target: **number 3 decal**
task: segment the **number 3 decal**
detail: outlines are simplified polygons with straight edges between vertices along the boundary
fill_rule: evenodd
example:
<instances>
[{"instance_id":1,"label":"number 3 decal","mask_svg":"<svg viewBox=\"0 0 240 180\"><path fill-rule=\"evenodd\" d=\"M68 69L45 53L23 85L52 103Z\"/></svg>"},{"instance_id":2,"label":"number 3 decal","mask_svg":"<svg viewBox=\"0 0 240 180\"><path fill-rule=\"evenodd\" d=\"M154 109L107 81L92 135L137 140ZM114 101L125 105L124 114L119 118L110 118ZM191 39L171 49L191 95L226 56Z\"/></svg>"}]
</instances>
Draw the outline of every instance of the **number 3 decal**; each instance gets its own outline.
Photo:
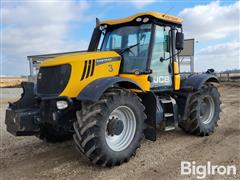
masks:
<instances>
[{"instance_id":1,"label":"number 3 decal","mask_svg":"<svg viewBox=\"0 0 240 180\"><path fill-rule=\"evenodd\" d=\"M108 71L110 72L114 71L113 70L112 64L109 64L108 67Z\"/></svg>"}]
</instances>

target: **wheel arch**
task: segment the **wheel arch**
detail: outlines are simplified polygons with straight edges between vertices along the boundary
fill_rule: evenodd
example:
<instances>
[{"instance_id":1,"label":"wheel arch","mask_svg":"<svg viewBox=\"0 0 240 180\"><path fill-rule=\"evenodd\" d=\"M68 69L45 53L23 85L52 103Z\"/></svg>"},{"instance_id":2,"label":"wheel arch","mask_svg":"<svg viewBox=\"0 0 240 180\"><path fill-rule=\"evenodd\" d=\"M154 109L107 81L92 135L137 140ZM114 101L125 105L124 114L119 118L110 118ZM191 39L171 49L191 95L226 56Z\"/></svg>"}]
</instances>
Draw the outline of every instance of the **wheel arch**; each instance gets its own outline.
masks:
<instances>
[{"instance_id":1,"label":"wheel arch","mask_svg":"<svg viewBox=\"0 0 240 180\"><path fill-rule=\"evenodd\" d=\"M208 73L203 73L201 74L194 74L187 78L183 80L182 79L181 85L181 89L188 88L186 87L191 87L195 90L199 90L204 84L208 82L213 83L219 83L219 81L216 75Z\"/></svg>"},{"instance_id":2,"label":"wheel arch","mask_svg":"<svg viewBox=\"0 0 240 180\"><path fill-rule=\"evenodd\" d=\"M89 101L96 102L102 95L106 90L116 85L119 87L120 87L128 89L137 89L141 91L142 92L144 92L140 85L139 85L134 81L130 79L126 78L119 77L117 76L113 76L115 77L111 77L101 78L96 80L92 82L83 89L78 95L76 99L82 101Z\"/></svg>"}]
</instances>

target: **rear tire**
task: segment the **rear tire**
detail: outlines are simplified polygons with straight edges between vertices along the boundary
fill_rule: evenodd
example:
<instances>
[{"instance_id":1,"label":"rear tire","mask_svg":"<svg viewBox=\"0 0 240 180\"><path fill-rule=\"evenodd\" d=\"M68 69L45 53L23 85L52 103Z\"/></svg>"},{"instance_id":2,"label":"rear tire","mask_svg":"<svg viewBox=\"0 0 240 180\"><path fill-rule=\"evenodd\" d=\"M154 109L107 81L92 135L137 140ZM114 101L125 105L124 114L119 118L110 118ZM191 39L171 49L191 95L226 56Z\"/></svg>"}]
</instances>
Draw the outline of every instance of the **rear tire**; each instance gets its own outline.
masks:
<instances>
[{"instance_id":1,"label":"rear tire","mask_svg":"<svg viewBox=\"0 0 240 180\"><path fill-rule=\"evenodd\" d=\"M207 136L213 133L219 119L221 101L220 100L220 95L216 87L210 83L206 83L201 89L198 94L193 95L193 96L190 101L188 109L188 118L187 120L183 120L179 125L179 127L183 129L185 132L196 135L203 136Z\"/></svg>"},{"instance_id":2,"label":"rear tire","mask_svg":"<svg viewBox=\"0 0 240 180\"><path fill-rule=\"evenodd\" d=\"M112 88L105 92L98 102L94 103L84 102L82 104L82 109L76 113L77 117L77 121L73 123L75 132L73 136L75 142L78 150L94 164L111 167L112 166L119 165L125 162L129 161L130 157L134 155L136 151L140 146L140 142L143 136L143 132L145 127L145 122L146 116L144 112L144 107L140 99L136 94L125 89L116 88ZM113 121L120 124L117 129L109 128ZM114 131L113 134L110 130Z\"/></svg>"}]
</instances>

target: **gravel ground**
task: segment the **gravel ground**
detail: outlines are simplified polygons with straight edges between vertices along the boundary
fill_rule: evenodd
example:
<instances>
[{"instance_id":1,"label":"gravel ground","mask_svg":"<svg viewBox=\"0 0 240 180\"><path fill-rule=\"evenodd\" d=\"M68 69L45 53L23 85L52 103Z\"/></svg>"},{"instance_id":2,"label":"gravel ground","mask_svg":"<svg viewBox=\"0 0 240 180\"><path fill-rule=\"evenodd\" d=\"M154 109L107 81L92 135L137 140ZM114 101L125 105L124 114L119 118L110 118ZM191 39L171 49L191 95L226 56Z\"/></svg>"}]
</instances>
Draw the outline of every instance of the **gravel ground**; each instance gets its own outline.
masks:
<instances>
[{"instance_id":1,"label":"gravel ground","mask_svg":"<svg viewBox=\"0 0 240 180\"><path fill-rule=\"evenodd\" d=\"M21 93L21 89L1 89L1 127L1 143L0 152L1 156L0 171L1 179L79 179L83 180L88 179L159 179L167 180L178 179L196 179L196 176L186 176L180 175L180 165L181 161L194 161L198 164L206 165L207 161L211 161L214 165L236 165L238 174L229 176L207 176L207 179L240 179L239 168L240 170L240 130L239 123L240 101L240 85L236 83L229 83L227 84L222 84L219 88L222 98L222 111L219 125L214 134L208 137L197 137L186 134L179 129L169 132L159 132L158 137L156 142L144 140L141 147L138 151L135 157L128 162L118 167L109 168L105 168L94 166L80 156L74 146L73 140L59 144L48 144L34 137L15 137L5 131L4 116L8 101L14 101L17 96Z\"/></svg>"}]
</instances>

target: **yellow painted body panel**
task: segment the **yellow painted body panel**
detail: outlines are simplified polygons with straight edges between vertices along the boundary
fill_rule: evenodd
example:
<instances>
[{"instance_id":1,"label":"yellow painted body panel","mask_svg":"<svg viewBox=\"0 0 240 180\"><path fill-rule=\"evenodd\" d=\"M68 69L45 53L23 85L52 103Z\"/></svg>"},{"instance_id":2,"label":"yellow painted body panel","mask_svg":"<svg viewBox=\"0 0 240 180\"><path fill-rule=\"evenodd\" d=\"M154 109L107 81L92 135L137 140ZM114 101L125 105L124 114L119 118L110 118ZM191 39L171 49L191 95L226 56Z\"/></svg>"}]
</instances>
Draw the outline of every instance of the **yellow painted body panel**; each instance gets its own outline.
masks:
<instances>
[{"instance_id":1,"label":"yellow painted body panel","mask_svg":"<svg viewBox=\"0 0 240 180\"><path fill-rule=\"evenodd\" d=\"M180 83L181 77L180 79L180 74L176 75L174 75L174 81L175 83L174 90L180 90Z\"/></svg>"},{"instance_id":2,"label":"yellow painted body panel","mask_svg":"<svg viewBox=\"0 0 240 180\"><path fill-rule=\"evenodd\" d=\"M120 57L120 55L114 51L100 51L98 52L85 52L70 54L65 55L56 57L57 58L51 58L44 61L40 64L40 67L46 67L59 65L66 64L70 64L76 62L80 62L78 61L84 62L84 60L89 60L99 58L117 57Z\"/></svg>"},{"instance_id":3,"label":"yellow painted body panel","mask_svg":"<svg viewBox=\"0 0 240 180\"><path fill-rule=\"evenodd\" d=\"M179 66L177 62L174 62L174 74L179 74L180 73L179 70Z\"/></svg>"},{"instance_id":4,"label":"yellow painted body panel","mask_svg":"<svg viewBox=\"0 0 240 180\"><path fill-rule=\"evenodd\" d=\"M139 13L125 18L123 18L112 20L107 20L100 23L103 24L114 25L118 24L130 22L137 18L137 17L146 15L147 16L152 16L158 19L163 20L170 22L177 23L177 24L181 24L183 20L180 18L175 16L162 13L156 12L141 12L143 13Z\"/></svg>"},{"instance_id":5,"label":"yellow painted body panel","mask_svg":"<svg viewBox=\"0 0 240 180\"><path fill-rule=\"evenodd\" d=\"M174 62L174 90L180 90L180 82L181 80L179 72L180 73L179 71L179 67L178 63Z\"/></svg>"},{"instance_id":6,"label":"yellow painted body panel","mask_svg":"<svg viewBox=\"0 0 240 180\"><path fill-rule=\"evenodd\" d=\"M120 77L127 78L132 80L138 84L144 91L150 91L150 82L148 80L148 75L143 75L127 74L119 74Z\"/></svg>"},{"instance_id":7,"label":"yellow painted body panel","mask_svg":"<svg viewBox=\"0 0 240 180\"><path fill-rule=\"evenodd\" d=\"M100 78L116 76L119 74L119 70L121 61L120 60L116 61L111 61L100 64L97 65L95 60L95 66L93 75L88 77L81 80L81 79L83 72L85 61L88 60L116 57L121 57L116 52L112 51L107 51L105 52L100 52L82 53L71 55L67 55L54 58L47 60L42 63L41 63L40 67L46 67L59 65L64 64L70 64L71 66L71 74L67 85L63 91L60 95L61 96L67 96L71 98L74 98L78 96L79 92L80 92L89 84L95 80Z\"/></svg>"}]
</instances>

